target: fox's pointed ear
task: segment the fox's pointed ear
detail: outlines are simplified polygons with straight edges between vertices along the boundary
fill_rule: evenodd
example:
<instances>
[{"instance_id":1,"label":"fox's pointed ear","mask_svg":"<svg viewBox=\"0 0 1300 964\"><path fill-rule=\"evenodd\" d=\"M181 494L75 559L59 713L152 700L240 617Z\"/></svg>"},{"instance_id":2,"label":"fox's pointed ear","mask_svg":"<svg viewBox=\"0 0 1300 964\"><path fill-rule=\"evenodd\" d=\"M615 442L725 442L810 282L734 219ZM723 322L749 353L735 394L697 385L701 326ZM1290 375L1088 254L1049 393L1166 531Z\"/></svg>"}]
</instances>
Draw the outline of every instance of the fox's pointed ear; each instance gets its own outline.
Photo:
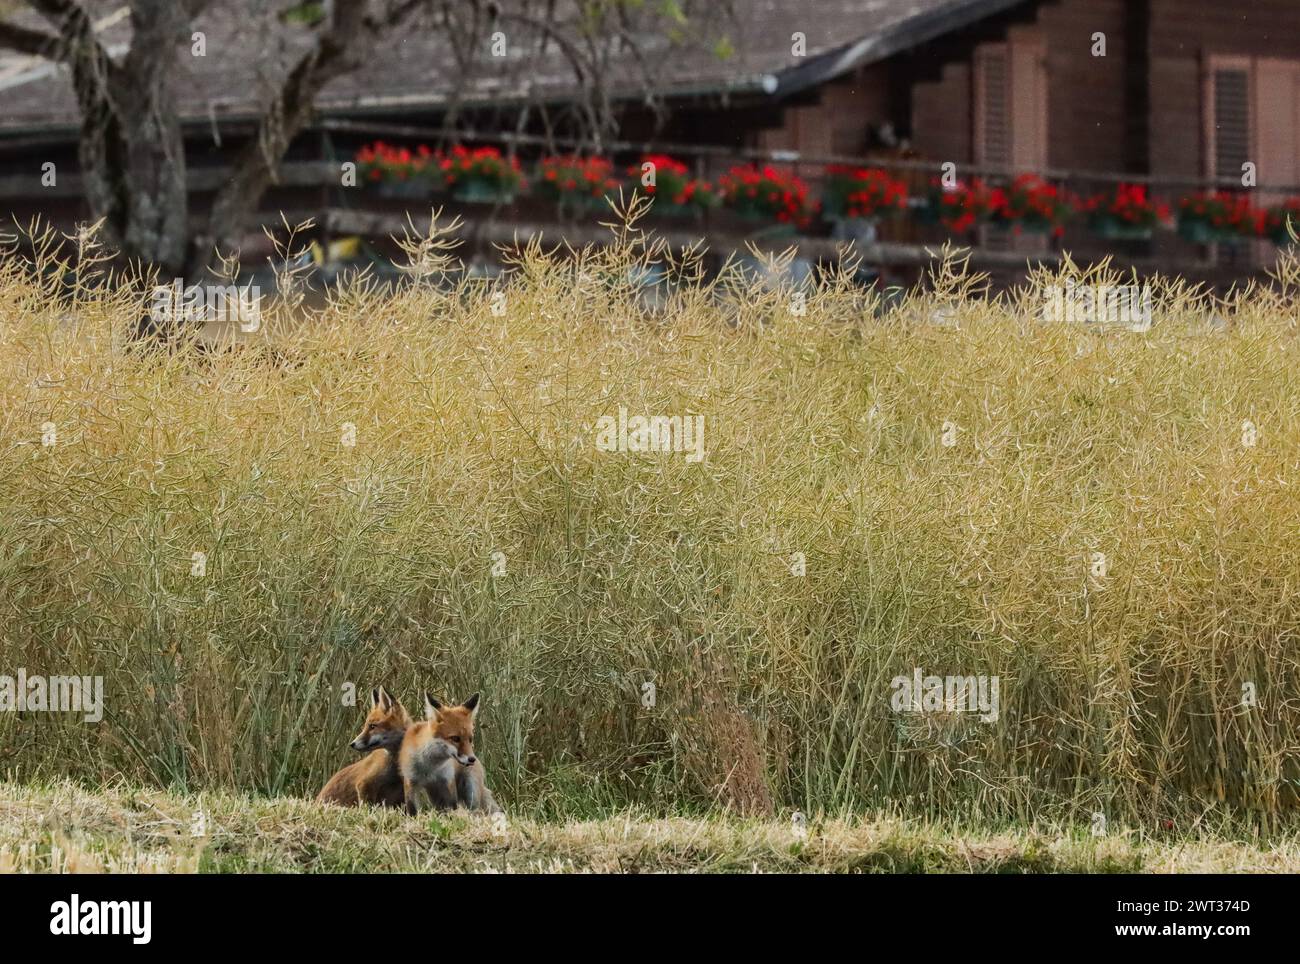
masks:
<instances>
[{"instance_id":1,"label":"fox's pointed ear","mask_svg":"<svg viewBox=\"0 0 1300 964\"><path fill-rule=\"evenodd\" d=\"M381 703L382 693L382 687L376 687L372 689L371 696L371 708L378 707Z\"/></svg>"},{"instance_id":2,"label":"fox's pointed ear","mask_svg":"<svg viewBox=\"0 0 1300 964\"><path fill-rule=\"evenodd\" d=\"M442 705L435 699L431 697L428 691L424 691L423 695L426 718L430 720L434 720L438 719L438 712Z\"/></svg>"},{"instance_id":3,"label":"fox's pointed ear","mask_svg":"<svg viewBox=\"0 0 1300 964\"><path fill-rule=\"evenodd\" d=\"M377 698L375 702L378 707L385 712L390 711L395 701L392 696L388 692L385 687L381 685L375 691Z\"/></svg>"},{"instance_id":4,"label":"fox's pointed ear","mask_svg":"<svg viewBox=\"0 0 1300 964\"><path fill-rule=\"evenodd\" d=\"M479 704L480 694L476 692L464 702L463 707L471 712L471 716L475 715Z\"/></svg>"},{"instance_id":5,"label":"fox's pointed ear","mask_svg":"<svg viewBox=\"0 0 1300 964\"><path fill-rule=\"evenodd\" d=\"M411 724L411 717L400 700L394 699L394 714L408 726Z\"/></svg>"}]
</instances>

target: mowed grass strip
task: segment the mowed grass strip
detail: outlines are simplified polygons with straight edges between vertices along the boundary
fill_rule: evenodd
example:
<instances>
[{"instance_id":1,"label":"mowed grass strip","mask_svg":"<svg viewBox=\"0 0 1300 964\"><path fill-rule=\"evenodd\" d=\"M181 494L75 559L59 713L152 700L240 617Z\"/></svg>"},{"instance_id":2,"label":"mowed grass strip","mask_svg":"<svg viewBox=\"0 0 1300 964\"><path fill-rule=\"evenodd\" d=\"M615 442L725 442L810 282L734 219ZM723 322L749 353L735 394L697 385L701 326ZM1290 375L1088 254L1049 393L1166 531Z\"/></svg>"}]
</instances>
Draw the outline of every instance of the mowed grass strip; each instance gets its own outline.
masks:
<instances>
[{"instance_id":1,"label":"mowed grass strip","mask_svg":"<svg viewBox=\"0 0 1300 964\"><path fill-rule=\"evenodd\" d=\"M41 788L0 783L0 872L267 872L672 873L842 873L1295 872L1300 869L1300 838L1286 835L1267 845L1191 834L1150 836L1116 827L1105 837L1093 837L1087 827L1012 831L968 830L887 816L810 821L802 835L790 819L763 820L720 815L697 818L654 818L632 811L597 820L561 822L509 818L503 827L485 818L454 814L413 818L390 811L324 808L302 800L216 793L188 796L121 788L95 793L66 784Z\"/></svg>"}]
</instances>

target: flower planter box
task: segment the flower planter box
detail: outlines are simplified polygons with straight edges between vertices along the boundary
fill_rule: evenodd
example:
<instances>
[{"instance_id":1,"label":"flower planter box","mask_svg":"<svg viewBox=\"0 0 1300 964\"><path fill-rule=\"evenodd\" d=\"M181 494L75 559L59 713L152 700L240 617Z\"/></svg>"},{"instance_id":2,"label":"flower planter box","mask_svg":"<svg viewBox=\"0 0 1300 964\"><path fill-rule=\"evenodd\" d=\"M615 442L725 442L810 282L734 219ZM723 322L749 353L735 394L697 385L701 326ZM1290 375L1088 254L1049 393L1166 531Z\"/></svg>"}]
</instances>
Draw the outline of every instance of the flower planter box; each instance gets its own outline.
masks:
<instances>
[{"instance_id":1,"label":"flower planter box","mask_svg":"<svg viewBox=\"0 0 1300 964\"><path fill-rule=\"evenodd\" d=\"M1265 223L1266 236L1279 248L1286 248L1299 243L1288 229L1288 224L1300 235L1300 200L1293 199L1286 204L1273 208L1266 212Z\"/></svg>"},{"instance_id":2,"label":"flower planter box","mask_svg":"<svg viewBox=\"0 0 1300 964\"><path fill-rule=\"evenodd\" d=\"M986 188L981 183L963 184L950 191L939 190L937 179L928 194L909 200L908 208L909 216L922 225L938 226L945 232L963 236L989 220L991 212L991 199Z\"/></svg>"},{"instance_id":3,"label":"flower planter box","mask_svg":"<svg viewBox=\"0 0 1300 964\"><path fill-rule=\"evenodd\" d=\"M1040 235L1046 235L1052 233L1055 225L1035 221L1019 220L995 220L988 221L990 228L1001 234L1009 236Z\"/></svg>"},{"instance_id":4,"label":"flower planter box","mask_svg":"<svg viewBox=\"0 0 1300 964\"><path fill-rule=\"evenodd\" d=\"M755 238L782 238L795 236L798 232L797 226L793 223L775 221L769 213L759 211L733 210L734 223L738 224L742 231Z\"/></svg>"},{"instance_id":5,"label":"flower planter box","mask_svg":"<svg viewBox=\"0 0 1300 964\"><path fill-rule=\"evenodd\" d=\"M384 181L377 184L377 191L381 197L399 199L425 199L431 197L433 193L433 186L430 182L414 180L416 181Z\"/></svg>"},{"instance_id":6,"label":"flower planter box","mask_svg":"<svg viewBox=\"0 0 1300 964\"><path fill-rule=\"evenodd\" d=\"M776 223L774 215L767 211L746 206L724 206L724 210L728 211L732 217L747 224Z\"/></svg>"},{"instance_id":7,"label":"flower planter box","mask_svg":"<svg viewBox=\"0 0 1300 964\"><path fill-rule=\"evenodd\" d=\"M1234 233L1226 232L1204 221L1198 220L1183 220L1178 223L1177 231L1180 237L1190 242L1198 244L1207 244L1222 243L1235 244L1245 240L1244 236Z\"/></svg>"},{"instance_id":8,"label":"flower planter box","mask_svg":"<svg viewBox=\"0 0 1300 964\"><path fill-rule=\"evenodd\" d=\"M1150 241L1155 233L1151 227L1130 225L1108 220L1094 223L1089 225L1089 231L1102 239L1120 241Z\"/></svg>"},{"instance_id":9,"label":"flower planter box","mask_svg":"<svg viewBox=\"0 0 1300 964\"><path fill-rule=\"evenodd\" d=\"M708 221L710 232L730 236L737 236L754 240L790 238L797 235L799 229L792 223L783 223L775 221L769 216L758 213L744 213L728 208L721 208L710 212Z\"/></svg>"},{"instance_id":10,"label":"flower planter box","mask_svg":"<svg viewBox=\"0 0 1300 964\"><path fill-rule=\"evenodd\" d=\"M880 219L877 217L855 218L835 217L831 219L831 238L837 240L849 240L861 245L874 244L878 239L878 227Z\"/></svg>"},{"instance_id":11,"label":"flower planter box","mask_svg":"<svg viewBox=\"0 0 1300 964\"><path fill-rule=\"evenodd\" d=\"M926 201L924 201L912 208L910 214L919 224L932 225L939 224L941 220L941 210L940 206Z\"/></svg>"},{"instance_id":12,"label":"flower planter box","mask_svg":"<svg viewBox=\"0 0 1300 964\"><path fill-rule=\"evenodd\" d=\"M1084 216L1084 223L1089 234L1106 240L1123 241L1149 241L1159 226L1169 223L1171 210L1166 202L1151 197L1145 184L1120 183L1107 190L1080 200L1077 208Z\"/></svg>"},{"instance_id":13,"label":"flower planter box","mask_svg":"<svg viewBox=\"0 0 1300 964\"><path fill-rule=\"evenodd\" d=\"M938 208L929 206L921 208L917 208L913 215L913 222L926 230L929 237L937 237L945 234L954 237L964 237L988 222L982 218L978 218L965 227L955 227L945 222L943 216Z\"/></svg>"},{"instance_id":14,"label":"flower planter box","mask_svg":"<svg viewBox=\"0 0 1300 964\"><path fill-rule=\"evenodd\" d=\"M955 212L936 206L926 206L915 211L915 219L918 224L929 226L937 226L947 231L956 231L960 233L965 233L989 222L983 217L977 217L968 227L959 230L945 223L945 217L952 221L961 216L959 212Z\"/></svg>"},{"instance_id":15,"label":"flower planter box","mask_svg":"<svg viewBox=\"0 0 1300 964\"><path fill-rule=\"evenodd\" d=\"M760 169L752 165L734 167L719 179L718 187L722 205L739 217L761 221L776 226L760 232L765 237L792 235L801 227L807 228L818 215L818 205L809 199L807 184L799 178L767 166Z\"/></svg>"},{"instance_id":16,"label":"flower planter box","mask_svg":"<svg viewBox=\"0 0 1300 964\"><path fill-rule=\"evenodd\" d=\"M788 239L796 237L800 232L795 224L769 223L764 226L756 229L749 236L751 240L760 241L767 240Z\"/></svg>"},{"instance_id":17,"label":"flower planter box","mask_svg":"<svg viewBox=\"0 0 1300 964\"><path fill-rule=\"evenodd\" d=\"M553 204L560 218L586 217L595 214L606 213L610 211L609 205L604 196L596 197L588 195L571 195L552 200Z\"/></svg>"},{"instance_id":18,"label":"flower planter box","mask_svg":"<svg viewBox=\"0 0 1300 964\"><path fill-rule=\"evenodd\" d=\"M1249 195L1238 192L1216 191L1212 193L1200 192L1180 200L1177 221L1177 229L1180 236L1189 241L1199 244L1220 244L1239 245L1259 237L1261 224L1267 217L1267 212L1252 206Z\"/></svg>"},{"instance_id":19,"label":"flower planter box","mask_svg":"<svg viewBox=\"0 0 1300 964\"><path fill-rule=\"evenodd\" d=\"M504 190L496 186L475 180L471 180L453 186L451 190L451 196L453 200L463 203L474 204L507 204L513 202L515 195L515 190Z\"/></svg>"},{"instance_id":20,"label":"flower planter box","mask_svg":"<svg viewBox=\"0 0 1300 964\"><path fill-rule=\"evenodd\" d=\"M934 223L940 218L932 217L923 218L918 216L919 212L894 212L894 209L872 214L863 214L857 217L850 217L846 214L824 213L822 217L831 227L832 234L842 230L860 233L868 228L873 231L885 222L902 221L921 221L925 223Z\"/></svg>"},{"instance_id":21,"label":"flower planter box","mask_svg":"<svg viewBox=\"0 0 1300 964\"><path fill-rule=\"evenodd\" d=\"M678 220L689 219L698 219L705 209L700 206L689 204L676 204L670 201L655 198L650 208L650 215Z\"/></svg>"},{"instance_id":22,"label":"flower planter box","mask_svg":"<svg viewBox=\"0 0 1300 964\"><path fill-rule=\"evenodd\" d=\"M896 178L887 171L879 168L832 164L825 169L822 185L822 210L827 219L833 221L869 221L873 226L881 220L900 213L908 208L909 200L906 182Z\"/></svg>"},{"instance_id":23,"label":"flower planter box","mask_svg":"<svg viewBox=\"0 0 1300 964\"><path fill-rule=\"evenodd\" d=\"M547 200L554 206L560 218L582 218L610 212L608 197L618 197L619 182L613 177L613 164L604 158L572 155L553 155L541 159L532 180L534 196Z\"/></svg>"}]
</instances>

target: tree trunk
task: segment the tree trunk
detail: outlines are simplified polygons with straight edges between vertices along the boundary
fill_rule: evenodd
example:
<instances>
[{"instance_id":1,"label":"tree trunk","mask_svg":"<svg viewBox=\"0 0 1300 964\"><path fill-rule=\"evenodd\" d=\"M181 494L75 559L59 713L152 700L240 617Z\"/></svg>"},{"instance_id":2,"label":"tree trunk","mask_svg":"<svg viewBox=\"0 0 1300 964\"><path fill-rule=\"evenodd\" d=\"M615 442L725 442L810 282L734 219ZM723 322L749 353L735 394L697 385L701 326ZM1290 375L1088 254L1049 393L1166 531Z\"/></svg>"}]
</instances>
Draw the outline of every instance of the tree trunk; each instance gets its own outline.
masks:
<instances>
[{"instance_id":1,"label":"tree trunk","mask_svg":"<svg viewBox=\"0 0 1300 964\"><path fill-rule=\"evenodd\" d=\"M124 253L157 268L167 281L184 273L188 235L188 206L185 151L174 86L181 55L188 55L190 18L183 5L171 0L135 0L132 6L133 42L113 94L118 103L130 107L123 111L119 121L124 149L117 175L125 180L126 203L122 239Z\"/></svg>"}]
</instances>

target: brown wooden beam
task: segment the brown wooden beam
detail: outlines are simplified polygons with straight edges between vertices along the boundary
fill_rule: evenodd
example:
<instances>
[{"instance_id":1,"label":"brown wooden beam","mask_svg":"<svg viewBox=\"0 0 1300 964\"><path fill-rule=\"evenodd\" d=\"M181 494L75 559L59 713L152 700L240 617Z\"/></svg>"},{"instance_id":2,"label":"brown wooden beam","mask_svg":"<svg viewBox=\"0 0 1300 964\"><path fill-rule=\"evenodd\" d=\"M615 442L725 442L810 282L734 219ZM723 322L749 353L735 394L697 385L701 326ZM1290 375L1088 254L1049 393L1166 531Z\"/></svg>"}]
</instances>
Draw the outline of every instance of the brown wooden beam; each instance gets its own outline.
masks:
<instances>
[{"instance_id":1,"label":"brown wooden beam","mask_svg":"<svg viewBox=\"0 0 1300 964\"><path fill-rule=\"evenodd\" d=\"M14 199L63 198L83 196L83 184L79 173L59 173L54 187L44 187L41 183L42 174L39 161L32 161L32 173L0 177L0 198ZM319 161L289 162L281 165L278 187L310 187L341 184L341 171L338 163ZM229 178L228 168L192 168L186 173L189 192L196 193L215 191L226 183Z\"/></svg>"}]
</instances>

